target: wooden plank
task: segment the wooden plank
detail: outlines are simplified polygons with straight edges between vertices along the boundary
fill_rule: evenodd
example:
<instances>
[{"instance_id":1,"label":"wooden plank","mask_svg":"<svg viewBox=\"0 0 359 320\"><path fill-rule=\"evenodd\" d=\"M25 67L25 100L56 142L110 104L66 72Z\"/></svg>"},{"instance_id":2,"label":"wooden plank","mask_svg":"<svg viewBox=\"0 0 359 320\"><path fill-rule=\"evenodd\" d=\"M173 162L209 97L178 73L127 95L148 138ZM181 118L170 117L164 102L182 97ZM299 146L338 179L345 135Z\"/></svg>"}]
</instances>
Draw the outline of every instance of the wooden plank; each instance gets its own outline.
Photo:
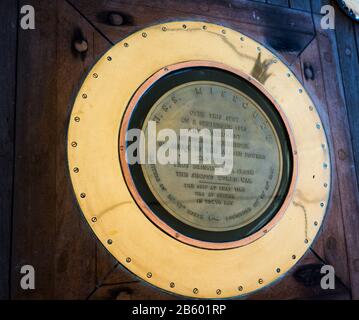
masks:
<instances>
[{"instance_id":1,"label":"wooden plank","mask_svg":"<svg viewBox=\"0 0 359 320\"><path fill-rule=\"evenodd\" d=\"M16 58L17 26L17 1L10 0L0 1L0 79L1 86L0 105L0 204L0 300L9 298L10 251L12 204L13 180L14 142L14 125L15 107L16 85Z\"/></svg>"},{"instance_id":2,"label":"wooden plank","mask_svg":"<svg viewBox=\"0 0 359 320\"><path fill-rule=\"evenodd\" d=\"M311 5L310 0L290 0L290 7L294 9L302 10L304 11L311 12Z\"/></svg>"},{"instance_id":3,"label":"wooden plank","mask_svg":"<svg viewBox=\"0 0 359 320\"><path fill-rule=\"evenodd\" d=\"M356 42L356 47L357 55L359 58L359 25L358 23L354 23L354 30ZM359 172L358 157L356 156L356 171L358 179L357 179L359 183ZM356 144L354 145L352 146L356 148L355 153L356 154L359 152L356 146ZM357 121L357 119L352 119L353 121ZM358 75L358 70L356 70L356 71Z\"/></svg>"},{"instance_id":4,"label":"wooden plank","mask_svg":"<svg viewBox=\"0 0 359 320\"><path fill-rule=\"evenodd\" d=\"M343 81L350 128L353 147L354 157L356 168L359 168L359 110L358 106L359 100L359 63L354 23L343 13L337 9L336 20L336 27L335 29L338 48ZM357 178L359 181L359 170L357 170Z\"/></svg>"},{"instance_id":5,"label":"wooden plank","mask_svg":"<svg viewBox=\"0 0 359 320\"><path fill-rule=\"evenodd\" d=\"M173 300L177 298L176 296L167 293L159 290L151 286L141 282L129 282L131 283L126 283L110 285L106 285L102 286L95 291L89 298L91 300Z\"/></svg>"},{"instance_id":6,"label":"wooden plank","mask_svg":"<svg viewBox=\"0 0 359 320\"><path fill-rule=\"evenodd\" d=\"M37 298L84 299L92 292L96 284L97 262L96 258L97 242L92 232L82 217L76 205L68 175L64 174L67 170L65 150L67 123L72 98L84 72L86 72L97 56L94 51L101 52L109 48L109 43L97 34L88 23L67 4L59 1L59 16L62 22L53 33L58 38L53 38L44 33L50 39L43 39L41 34L36 34L27 42L22 44L33 48L39 41L50 56L44 59L44 53L38 48L39 57L31 57L35 70L23 70L30 73L29 78L37 71L38 80L46 90L39 95L36 90L29 91L33 87L28 84L29 89L20 96L20 101L29 96L33 106L44 109L43 113L37 112L36 117L21 109L21 114L26 113L23 117L19 117L21 121L20 130L22 137L30 133L35 142L43 130L46 134L42 141L47 152L41 151L31 163L19 162L16 167L19 184L16 189L16 199L20 199L20 203L15 207L16 216L14 223L16 229L22 226L24 217L17 213L24 207L29 207L27 214L34 219L26 221L28 233L14 232L15 267L13 277L14 285L13 298ZM18 284L19 277L18 270L24 262L34 265L36 271L42 274L36 278L36 291L21 291ZM50 30L53 26L45 17L46 10L51 10L55 17L51 16L51 22L55 20L57 8L35 4L38 28ZM78 54L73 48L73 40L81 33L88 42L88 53ZM19 150L21 150L21 158L31 156L31 140L24 141L19 138ZM47 171L47 175L38 176L37 160ZM56 70L56 56L59 62L54 78L48 74L48 70ZM20 183L25 175L30 176L24 186ZM46 205L38 202L48 196ZM35 194L38 186L43 194ZM22 56L21 65L27 63ZM39 229L35 236L30 233ZM41 98L46 101L41 105ZM26 86L22 82L19 86ZM38 119L42 114L41 121Z\"/></svg>"},{"instance_id":7,"label":"wooden plank","mask_svg":"<svg viewBox=\"0 0 359 320\"><path fill-rule=\"evenodd\" d=\"M55 297L61 299L85 299L93 290L96 285L97 267L97 240L80 211L73 193L67 165L66 148L66 138L68 119L72 102L84 74L88 72L91 66L97 58L98 54L96 46L102 51L109 48L110 44L106 40L99 36L89 23L66 2L58 2L58 16L62 23L58 25L57 36L57 57L59 62L57 70L57 113L56 176L56 192L57 196L56 207L56 241L55 264ZM81 39L87 41L88 51L81 53L77 52L74 48L74 42Z\"/></svg>"},{"instance_id":8,"label":"wooden plank","mask_svg":"<svg viewBox=\"0 0 359 320\"><path fill-rule=\"evenodd\" d=\"M156 9L162 9L171 8L178 13L195 14L221 19L232 20L241 19L243 23L255 24L261 26L283 28L281 29L305 32L306 31L311 32L312 29L309 23L311 19L309 14L299 12L287 8L275 6L269 6L263 3L255 2L250 2L246 0L216 1L197 0L199 1L187 0L180 1L174 0L122 0L120 7L117 0L111 0L101 4L111 9L120 9L122 5L131 5L133 9L142 7ZM84 0L70 0L74 3L80 3ZM288 0L276 0L279 1L284 1L288 3ZM277 17L280 13L284 16ZM97 1L91 0L92 3Z\"/></svg>"},{"instance_id":9,"label":"wooden plank","mask_svg":"<svg viewBox=\"0 0 359 320\"><path fill-rule=\"evenodd\" d=\"M355 32L356 39L357 49L357 53L359 56L359 24L354 24Z\"/></svg>"},{"instance_id":10,"label":"wooden plank","mask_svg":"<svg viewBox=\"0 0 359 320\"><path fill-rule=\"evenodd\" d=\"M112 282L129 282L129 275L121 268L115 268L118 263L95 237L92 230L90 230L79 211L73 196L69 178L62 173L67 171L64 152L65 148L63 138L66 134L67 119L69 112L68 108L71 97L75 94L81 79L97 58L110 48L110 43L100 36L83 18L80 14L67 4L59 5L59 15L65 22L59 27L58 36L58 59L62 61L58 71L58 147L57 182L58 194L62 194L61 201L57 201L57 229L58 237L56 253L57 267L56 276L57 280L56 293L57 298L76 299L84 299L97 286ZM89 50L83 54L75 53L71 45L76 36L87 40ZM70 290L68 290L67 283L76 283ZM79 238L78 234L86 235Z\"/></svg>"},{"instance_id":11,"label":"wooden plank","mask_svg":"<svg viewBox=\"0 0 359 320\"><path fill-rule=\"evenodd\" d=\"M330 4L330 0L311 0L312 12L315 13L320 14L322 6Z\"/></svg>"},{"instance_id":12,"label":"wooden plank","mask_svg":"<svg viewBox=\"0 0 359 320\"><path fill-rule=\"evenodd\" d=\"M97 243L96 260L96 265L97 269L96 274L96 286L100 286L106 282L108 278L112 275L115 269L118 264L117 260L113 257L101 243ZM123 282L118 280L118 279L122 279L122 277L118 277L118 278L114 280L114 283L118 283ZM112 284L112 279L111 282Z\"/></svg>"},{"instance_id":13,"label":"wooden plank","mask_svg":"<svg viewBox=\"0 0 359 320\"><path fill-rule=\"evenodd\" d=\"M177 16L187 16L187 18L194 15L211 18L224 19L227 21L236 20L241 20L242 23L253 24L260 26L284 29L288 31L297 31L301 32L312 33L313 29L310 14L287 8L267 5L259 2L250 2L246 0L218 1L210 1L201 0L197 1L187 0L180 1L172 0L155 0L151 1L143 0L123 0L120 2L113 0L106 1L88 0L68 0L88 17L97 25L104 24L108 24L108 17L105 13L115 12L122 13L124 18L124 22L119 30L124 26L138 24L134 18L140 14L135 15L134 13L142 11L142 15L151 15L152 10L160 9L165 12L176 12ZM169 16L166 20L172 19Z\"/></svg>"},{"instance_id":14,"label":"wooden plank","mask_svg":"<svg viewBox=\"0 0 359 320\"><path fill-rule=\"evenodd\" d=\"M140 279L129 271L123 266L117 262L115 268L112 268L111 272L109 272L103 280L101 284L99 284L99 287L103 285L109 285L125 283L136 282L141 282Z\"/></svg>"},{"instance_id":15,"label":"wooden plank","mask_svg":"<svg viewBox=\"0 0 359 320\"><path fill-rule=\"evenodd\" d=\"M323 225L322 231L313 247L314 251L328 264L335 266L336 274L345 285L350 287L349 272L347 264L346 245L345 235L343 225L342 206L341 206L337 171L333 169L332 177L331 194L331 198L330 202ZM318 40L314 39L312 43L305 50L300 57L304 76L304 85L314 101L319 111L327 134L328 140L332 141L332 137L337 134L330 125L328 114L328 109L323 78L322 68L319 50ZM332 166L336 169L336 158L332 156ZM331 150L335 147L331 145ZM334 154L337 152L334 150Z\"/></svg>"},{"instance_id":16,"label":"wooden plank","mask_svg":"<svg viewBox=\"0 0 359 320\"><path fill-rule=\"evenodd\" d=\"M329 121L332 132L336 132L332 136L333 150L332 154L336 161L336 166L339 189L338 191L341 201L343 218L347 249L349 276L353 300L359 298L359 194L358 185L355 172L354 162L349 125L348 115L344 95L342 77L340 70L339 60L336 41L334 32L330 30L322 30L320 26L320 16L315 16L315 20L317 31L319 48L321 57L324 83L327 100Z\"/></svg>"},{"instance_id":17,"label":"wooden plank","mask_svg":"<svg viewBox=\"0 0 359 320\"><path fill-rule=\"evenodd\" d=\"M14 191L12 262L11 297L15 299L50 299L54 297L55 278L54 267L56 208L56 129L56 30L57 26L56 5L55 1L27 0L20 0L19 5L33 5L36 11L36 30L23 30L19 28L18 67L17 79L18 83L16 114L16 139ZM35 268L36 276L36 290L21 290L20 285L20 268L28 263Z\"/></svg>"},{"instance_id":18,"label":"wooden plank","mask_svg":"<svg viewBox=\"0 0 359 320\"><path fill-rule=\"evenodd\" d=\"M303 79L302 70L301 61L299 57L297 57L297 58L289 67L291 70L295 75L300 82L302 85L303 83Z\"/></svg>"},{"instance_id":19,"label":"wooden plank","mask_svg":"<svg viewBox=\"0 0 359 320\"><path fill-rule=\"evenodd\" d=\"M105 35L115 43L131 33L151 24L165 22L171 20L194 19L223 24L241 31L267 46L275 50L291 63L313 38L314 30L311 15L308 13L277 6L270 6L262 3L239 0L231 1L229 7L227 2L185 1L178 2L173 0L153 1L137 0L133 1L125 0L120 3L116 1L101 2L92 0L70 0L73 5L80 11ZM123 23L119 26L111 25L108 18L110 13L119 14L123 19Z\"/></svg>"},{"instance_id":20,"label":"wooden plank","mask_svg":"<svg viewBox=\"0 0 359 320\"><path fill-rule=\"evenodd\" d=\"M267 0L267 3L270 4L279 6L288 7L289 5L288 0Z\"/></svg>"}]
</instances>

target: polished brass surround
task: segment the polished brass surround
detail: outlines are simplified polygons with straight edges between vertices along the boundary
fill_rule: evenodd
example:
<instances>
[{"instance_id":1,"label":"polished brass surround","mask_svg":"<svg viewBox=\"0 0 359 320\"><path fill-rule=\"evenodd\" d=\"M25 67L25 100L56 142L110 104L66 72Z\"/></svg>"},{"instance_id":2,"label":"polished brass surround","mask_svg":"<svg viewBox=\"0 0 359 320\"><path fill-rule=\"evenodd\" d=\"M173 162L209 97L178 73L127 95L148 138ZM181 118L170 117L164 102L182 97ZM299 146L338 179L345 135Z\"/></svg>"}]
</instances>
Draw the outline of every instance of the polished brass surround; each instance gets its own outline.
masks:
<instances>
[{"instance_id":1,"label":"polished brass surround","mask_svg":"<svg viewBox=\"0 0 359 320\"><path fill-rule=\"evenodd\" d=\"M68 163L73 189L84 216L99 239L119 262L140 278L163 290L184 296L198 298L226 298L250 293L271 283L287 272L304 254L313 241L323 220L329 199L331 174L331 168L328 144L321 120L312 100L290 69L275 55L257 42L234 30L218 25L196 21L180 21L152 26L131 35L110 49L94 66L80 88L72 110L68 132ZM122 118L134 95L143 83L155 75L167 72L171 66L192 61L220 64L236 71L268 95L278 108L291 133L296 177L280 217L261 237L240 246L210 250L186 244L158 228L150 221L136 203L128 189L119 159L119 135Z\"/></svg>"}]
</instances>

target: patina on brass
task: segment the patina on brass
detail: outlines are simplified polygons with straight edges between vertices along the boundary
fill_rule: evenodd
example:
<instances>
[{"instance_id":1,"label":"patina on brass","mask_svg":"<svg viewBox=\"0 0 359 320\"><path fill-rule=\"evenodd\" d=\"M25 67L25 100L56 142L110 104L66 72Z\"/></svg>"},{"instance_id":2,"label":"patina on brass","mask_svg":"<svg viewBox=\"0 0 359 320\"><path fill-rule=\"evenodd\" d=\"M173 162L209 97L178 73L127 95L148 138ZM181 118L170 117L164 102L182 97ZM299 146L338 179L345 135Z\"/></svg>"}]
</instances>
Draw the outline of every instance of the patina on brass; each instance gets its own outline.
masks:
<instances>
[{"instance_id":1,"label":"patina on brass","mask_svg":"<svg viewBox=\"0 0 359 320\"><path fill-rule=\"evenodd\" d=\"M287 272L307 250L313 241L323 220L329 199L331 166L327 141L321 120L313 102L292 72L272 53L258 43L238 32L218 25L196 21L183 21L155 25L135 33L113 47L105 55L93 68L81 87L72 110L68 133L68 161L72 184L82 212L99 239L120 263L143 280L167 291L184 296L200 298L227 298L249 293L273 282ZM273 219L258 232L227 247L222 244L192 243L181 234L174 234L154 213L151 219L145 211L146 204L134 196L135 184L131 185L131 178L124 168L123 158L127 149L123 138L130 115L125 112L133 107L131 103L141 98L146 81L154 83L170 72L172 67L180 68L192 63L219 67L230 71L247 80L269 99L282 118L289 136L293 160L292 180L285 200ZM284 150L266 152L275 159ZM267 61L261 71L257 61ZM279 169L275 177L282 176ZM212 88L217 88L216 84L211 83Z\"/></svg>"}]
</instances>

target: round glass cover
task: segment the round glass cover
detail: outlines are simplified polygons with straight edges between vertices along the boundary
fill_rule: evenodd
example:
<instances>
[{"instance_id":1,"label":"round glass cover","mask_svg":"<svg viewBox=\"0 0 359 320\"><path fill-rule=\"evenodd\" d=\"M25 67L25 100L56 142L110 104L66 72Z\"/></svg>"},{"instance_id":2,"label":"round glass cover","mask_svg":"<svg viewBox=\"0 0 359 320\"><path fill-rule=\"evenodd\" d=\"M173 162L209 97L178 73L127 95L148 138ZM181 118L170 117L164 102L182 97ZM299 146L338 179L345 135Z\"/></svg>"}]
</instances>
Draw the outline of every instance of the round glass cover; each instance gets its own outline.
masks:
<instances>
[{"instance_id":1,"label":"round glass cover","mask_svg":"<svg viewBox=\"0 0 359 320\"><path fill-rule=\"evenodd\" d=\"M175 230L195 239L214 242L233 241L246 237L268 223L278 210L283 201L290 182L291 170L290 146L284 125L279 115L269 100L248 82L231 73L217 69L201 67L182 70L168 75L154 84L143 96L134 110L128 128L140 128L144 134L145 161L130 166L130 170L137 189L141 196L154 213Z\"/></svg>"}]
</instances>

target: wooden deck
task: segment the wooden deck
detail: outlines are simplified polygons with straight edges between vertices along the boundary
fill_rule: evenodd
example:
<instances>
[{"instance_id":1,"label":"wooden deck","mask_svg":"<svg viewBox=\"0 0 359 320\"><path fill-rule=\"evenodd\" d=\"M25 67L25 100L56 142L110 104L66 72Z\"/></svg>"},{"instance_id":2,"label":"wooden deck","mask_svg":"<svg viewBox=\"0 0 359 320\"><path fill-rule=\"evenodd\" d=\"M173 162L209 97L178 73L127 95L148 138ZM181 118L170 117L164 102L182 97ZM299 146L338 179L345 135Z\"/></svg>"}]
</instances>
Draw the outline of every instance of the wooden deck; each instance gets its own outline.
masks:
<instances>
[{"instance_id":1,"label":"wooden deck","mask_svg":"<svg viewBox=\"0 0 359 320\"><path fill-rule=\"evenodd\" d=\"M319 236L308 253L287 276L274 285L248 297L254 299L359 299L359 58L359 27L336 7L336 30L321 30L320 25L320 7L331 1L311 0L203 0L197 1L147 0L59 0L55 1L27 0L1 0L0 5L0 185L0 299L171 299L176 298L146 285L124 270L99 243L82 217L73 195L66 164L66 128L72 100L82 76L103 52L131 32L152 23L185 18L202 19L229 25L254 38L278 53L301 80L315 101L324 122L331 145L333 168L332 198L325 221ZM36 9L36 30L22 30L19 26L19 7L31 3ZM336 290L323 291L319 285L321 264L331 264L336 268ZM20 287L20 267L26 264L34 265L36 272L36 290L23 291ZM88 42L88 51L80 53L74 49L73 42L82 39ZM124 22L117 26L115 22L119 14Z\"/></svg>"}]
</instances>

